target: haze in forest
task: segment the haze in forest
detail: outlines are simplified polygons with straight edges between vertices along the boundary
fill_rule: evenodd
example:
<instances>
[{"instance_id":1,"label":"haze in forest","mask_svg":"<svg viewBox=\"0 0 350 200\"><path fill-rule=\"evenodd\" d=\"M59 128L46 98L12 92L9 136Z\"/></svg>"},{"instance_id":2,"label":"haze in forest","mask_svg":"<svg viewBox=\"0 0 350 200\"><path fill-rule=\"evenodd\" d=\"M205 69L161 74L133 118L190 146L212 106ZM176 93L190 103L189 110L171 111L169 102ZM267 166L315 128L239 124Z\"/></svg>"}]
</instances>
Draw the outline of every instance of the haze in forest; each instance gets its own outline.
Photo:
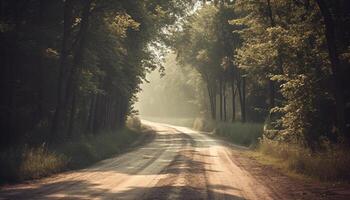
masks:
<instances>
[{"instance_id":1,"label":"haze in forest","mask_svg":"<svg viewBox=\"0 0 350 200\"><path fill-rule=\"evenodd\" d=\"M155 117L162 118L194 118L199 116L201 103L198 100L202 92L197 90L196 86L203 84L195 71L187 67L187 68L179 65L176 60L176 56L174 53L168 53L165 57L163 65L165 70L161 72L157 70L151 72L147 74L146 79L140 86L141 90L137 96L138 100L135 104L135 110L138 111L141 118Z\"/></svg>"}]
</instances>

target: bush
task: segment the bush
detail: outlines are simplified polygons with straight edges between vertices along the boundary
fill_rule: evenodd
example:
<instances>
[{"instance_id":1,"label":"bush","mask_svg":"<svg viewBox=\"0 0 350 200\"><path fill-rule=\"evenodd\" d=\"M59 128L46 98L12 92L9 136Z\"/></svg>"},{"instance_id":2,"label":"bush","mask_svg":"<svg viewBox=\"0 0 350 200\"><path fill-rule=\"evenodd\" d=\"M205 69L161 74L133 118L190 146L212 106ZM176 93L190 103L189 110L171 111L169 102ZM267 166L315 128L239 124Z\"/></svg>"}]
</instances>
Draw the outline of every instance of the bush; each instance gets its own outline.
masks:
<instances>
[{"instance_id":1,"label":"bush","mask_svg":"<svg viewBox=\"0 0 350 200\"><path fill-rule=\"evenodd\" d=\"M260 141L258 151L264 154L264 156L268 156L279 160L282 167L286 168L291 171L315 178L326 181L346 181L350 180L350 158L349 151L346 147L342 147L339 145L327 145L327 147L317 152L313 152L306 148L293 144L283 143L266 139Z\"/></svg>"},{"instance_id":2,"label":"bush","mask_svg":"<svg viewBox=\"0 0 350 200\"><path fill-rule=\"evenodd\" d=\"M55 153L51 151L44 145L34 148L22 147L24 148L11 149L0 154L0 162L1 166L0 175L0 181L8 181L10 182L22 180L39 178L50 174L55 173L64 169L67 163L68 159L64 155Z\"/></svg>"},{"instance_id":3,"label":"bush","mask_svg":"<svg viewBox=\"0 0 350 200\"><path fill-rule=\"evenodd\" d=\"M139 131L140 129L141 131L141 120L136 116L129 116L127 119L126 126L131 129Z\"/></svg>"},{"instance_id":4,"label":"bush","mask_svg":"<svg viewBox=\"0 0 350 200\"><path fill-rule=\"evenodd\" d=\"M214 133L220 136L222 136L229 140L230 142L242 145L247 146L253 145L257 143L259 138L262 136L263 130L263 124L253 123L242 123L236 122L238 123L217 123L215 128Z\"/></svg>"}]
</instances>

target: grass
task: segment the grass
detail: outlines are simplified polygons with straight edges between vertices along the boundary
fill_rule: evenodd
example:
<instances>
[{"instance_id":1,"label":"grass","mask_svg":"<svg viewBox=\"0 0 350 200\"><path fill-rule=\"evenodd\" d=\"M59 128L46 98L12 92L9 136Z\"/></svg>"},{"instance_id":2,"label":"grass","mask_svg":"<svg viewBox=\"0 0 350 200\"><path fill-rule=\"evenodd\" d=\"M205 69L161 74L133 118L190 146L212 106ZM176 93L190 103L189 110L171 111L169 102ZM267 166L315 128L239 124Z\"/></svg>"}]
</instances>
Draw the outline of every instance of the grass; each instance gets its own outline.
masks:
<instances>
[{"instance_id":1,"label":"grass","mask_svg":"<svg viewBox=\"0 0 350 200\"><path fill-rule=\"evenodd\" d=\"M243 123L237 122L233 123L225 122L214 122L210 120L200 119L196 119L193 128L197 130L204 131L213 131L213 133L219 136L232 143L247 146L255 145L258 141L258 139L262 136L263 130L263 124L257 123Z\"/></svg>"},{"instance_id":2,"label":"grass","mask_svg":"<svg viewBox=\"0 0 350 200\"><path fill-rule=\"evenodd\" d=\"M50 146L43 145L38 147L28 147L14 148L0 153L0 163L1 167L0 172L0 183L23 181L24 180L40 178L52 174L66 170L82 168L98 161L112 156L116 154L120 153L132 144L141 134L141 132L127 129L112 133L102 133L96 136L90 135L83 136L66 143L60 145Z\"/></svg>"},{"instance_id":3,"label":"grass","mask_svg":"<svg viewBox=\"0 0 350 200\"><path fill-rule=\"evenodd\" d=\"M262 164L272 166L283 172L287 175L303 179L311 179L329 182L349 182L350 178L350 152L349 148L334 144L324 143L318 151L310 151L310 149L297 145L279 142L265 139L259 140L262 136L263 130L263 124L247 123L231 123L215 122L203 119L196 119L194 123L194 130L211 131L225 140L235 144L253 147L251 151L244 152L249 156L252 157Z\"/></svg>"},{"instance_id":4,"label":"grass","mask_svg":"<svg viewBox=\"0 0 350 200\"><path fill-rule=\"evenodd\" d=\"M332 182L337 181L348 182L350 179L350 157L348 148L337 145L331 145L327 144L327 147L316 152L312 152L307 148L295 145L268 140L265 139L261 141L253 155L256 159L264 164L272 165L289 174L296 175L301 175L305 177L316 179L323 181L328 181Z\"/></svg>"},{"instance_id":5,"label":"grass","mask_svg":"<svg viewBox=\"0 0 350 200\"><path fill-rule=\"evenodd\" d=\"M234 123L218 123L214 131L215 134L223 137L229 141L230 142L241 145L246 146L250 146L255 145L258 141L258 140L262 135L263 129L263 125L258 123L241 123L238 122Z\"/></svg>"}]
</instances>

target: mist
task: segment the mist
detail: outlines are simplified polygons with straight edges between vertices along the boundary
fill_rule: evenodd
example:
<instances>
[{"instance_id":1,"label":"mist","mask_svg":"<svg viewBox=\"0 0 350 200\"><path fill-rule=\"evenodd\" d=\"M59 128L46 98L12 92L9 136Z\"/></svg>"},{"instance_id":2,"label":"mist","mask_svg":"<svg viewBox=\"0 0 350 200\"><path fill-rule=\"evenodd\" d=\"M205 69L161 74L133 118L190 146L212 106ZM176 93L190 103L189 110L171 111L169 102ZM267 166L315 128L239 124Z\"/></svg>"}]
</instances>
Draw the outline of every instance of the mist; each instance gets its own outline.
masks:
<instances>
[{"instance_id":1,"label":"mist","mask_svg":"<svg viewBox=\"0 0 350 200\"><path fill-rule=\"evenodd\" d=\"M141 118L148 118L152 117L161 118L192 118L197 117L200 113L201 107L203 106L200 100L203 95L199 89L203 84L198 73L189 67L179 65L176 60L176 54L170 53L165 57L164 66L165 70L163 75L159 70L155 70L148 74L144 83L140 86L142 90L137 96L138 100L135 104L135 110L138 111Z\"/></svg>"}]
</instances>

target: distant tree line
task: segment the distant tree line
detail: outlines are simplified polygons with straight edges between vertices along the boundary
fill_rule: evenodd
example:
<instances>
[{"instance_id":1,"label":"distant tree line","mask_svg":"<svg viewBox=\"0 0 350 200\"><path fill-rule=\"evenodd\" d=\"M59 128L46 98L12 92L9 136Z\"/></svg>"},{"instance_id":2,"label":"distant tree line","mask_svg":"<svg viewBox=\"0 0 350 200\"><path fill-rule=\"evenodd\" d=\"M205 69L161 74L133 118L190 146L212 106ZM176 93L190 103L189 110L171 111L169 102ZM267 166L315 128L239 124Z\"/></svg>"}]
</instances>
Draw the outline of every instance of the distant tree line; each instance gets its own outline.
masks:
<instances>
[{"instance_id":1,"label":"distant tree line","mask_svg":"<svg viewBox=\"0 0 350 200\"><path fill-rule=\"evenodd\" d=\"M123 0L119 1L107 0L67 0L63 1L45 0L25 0L21 1L0 0L0 33L1 91L0 110L1 132L0 137L1 147L6 147L21 143L35 143L64 141L75 136L92 133L96 134L105 130L113 130L123 127L127 116L132 110L132 105L135 100L135 95L139 90L139 85L145 77L145 73L162 65L154 50L157 46L165 40L164 29L171 25L192 5L192 1L179 1L151 0L133 1Z\"/></svg>"}]
</instances>

